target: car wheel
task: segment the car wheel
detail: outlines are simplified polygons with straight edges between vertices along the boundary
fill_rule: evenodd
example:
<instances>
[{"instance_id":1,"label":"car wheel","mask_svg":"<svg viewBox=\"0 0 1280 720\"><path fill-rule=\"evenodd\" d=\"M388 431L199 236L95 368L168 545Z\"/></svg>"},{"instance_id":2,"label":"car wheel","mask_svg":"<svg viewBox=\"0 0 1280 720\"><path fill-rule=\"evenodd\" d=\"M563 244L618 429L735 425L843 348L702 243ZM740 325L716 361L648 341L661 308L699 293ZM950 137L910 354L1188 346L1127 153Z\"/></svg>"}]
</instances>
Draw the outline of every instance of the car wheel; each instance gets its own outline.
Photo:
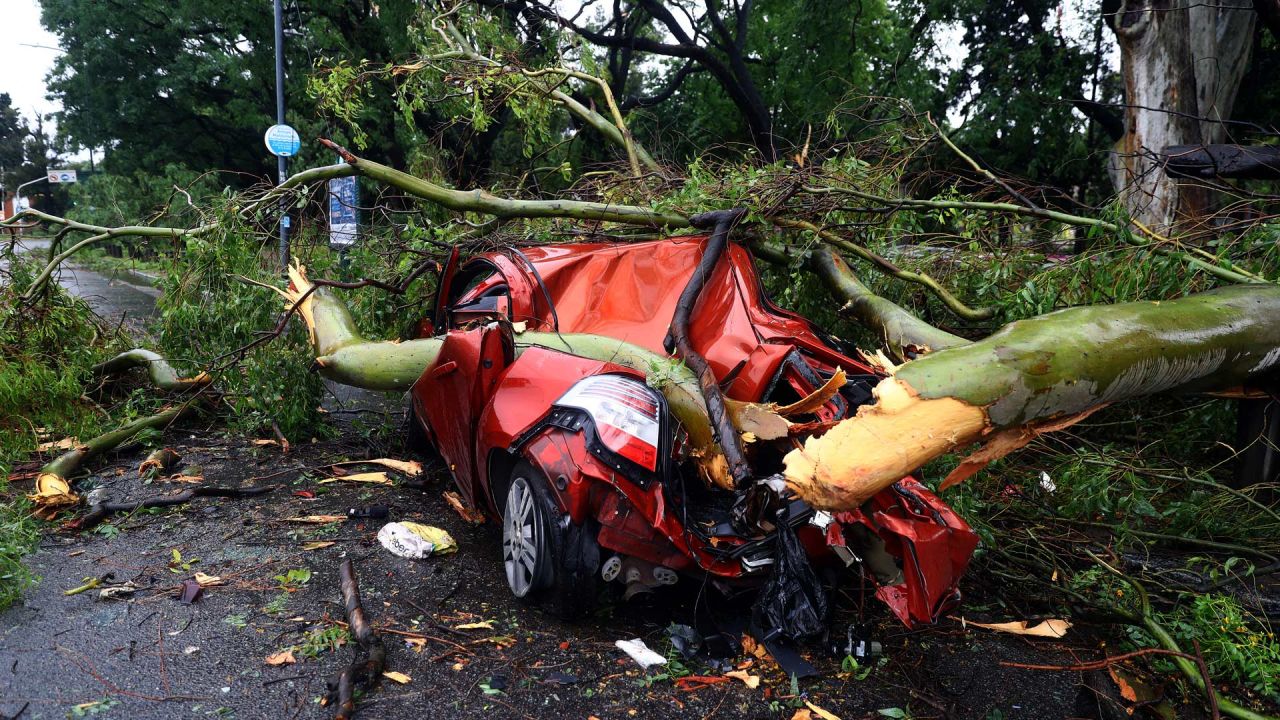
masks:
<instances>
[{"instance_id":1,"label":"car wheel","mask_svg":"<svg viewBox=\"0 0 1280 720\"><path fill-rule=\"evenodd\" d=\"M561 618L579 617L593 606L598 588L599 549L596 540L598 531L593 524L576 526L560 509L549 489L545 476L526 461L521 461L514 467L504 503L502 530L502 558L508 585L515 596L525 601L540 604Z\"/></svg>"}]
</instances>

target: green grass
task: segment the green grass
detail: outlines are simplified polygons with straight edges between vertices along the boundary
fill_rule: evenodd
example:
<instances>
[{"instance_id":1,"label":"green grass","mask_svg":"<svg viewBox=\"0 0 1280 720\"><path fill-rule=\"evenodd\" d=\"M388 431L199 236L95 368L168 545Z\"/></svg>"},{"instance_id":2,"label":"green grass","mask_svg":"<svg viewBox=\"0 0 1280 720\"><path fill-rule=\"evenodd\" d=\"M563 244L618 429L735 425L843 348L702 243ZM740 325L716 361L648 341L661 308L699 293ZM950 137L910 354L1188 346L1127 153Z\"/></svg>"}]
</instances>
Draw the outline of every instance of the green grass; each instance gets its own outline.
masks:
<instances>
[{"instance_id":1,"label":"green grass","mask_svg":"<svg viewBox=\"0 0 1280 720\"><path fill-rule=\"evenodd\" d=\"M87 305L66 295L55 287L48 297L30 307L17 307L15 298L32 278L33 262L10 256L11 276L0 282L0 610L10 604L36 580L21 562L39 539L39 524L29 516L30 509L23 495L30 491L30 480L11 485L7 480L17 463L37 458L35 452L41 440L93 436L109 423L97 404L84 396L90 367L121 345L108 328L101 327Z\"/></svg>"}]
</instances>

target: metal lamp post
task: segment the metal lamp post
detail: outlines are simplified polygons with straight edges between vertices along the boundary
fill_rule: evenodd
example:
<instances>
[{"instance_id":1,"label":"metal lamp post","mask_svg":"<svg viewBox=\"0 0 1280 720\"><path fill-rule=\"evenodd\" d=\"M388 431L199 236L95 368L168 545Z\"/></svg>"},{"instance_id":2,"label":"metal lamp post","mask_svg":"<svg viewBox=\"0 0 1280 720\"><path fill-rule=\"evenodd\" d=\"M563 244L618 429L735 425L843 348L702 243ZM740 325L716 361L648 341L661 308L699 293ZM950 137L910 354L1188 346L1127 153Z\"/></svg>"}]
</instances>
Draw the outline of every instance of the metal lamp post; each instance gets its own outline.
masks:
<instances>
[{"instance_id":1,"label":"metal lamp post","mask_svg":"<svg viewBox=\"0 0 1280 720\"><path fill-rule=\"evenodd\" d=\"M275 71L276 93L276 121L278 125L285 125L285 74L283 44L284 40L282 0L274 0ZM287 270L289 261L289 227L290 223L287 200L282 197L280 203L281 215L279 233L279 257L282 270ZM283 183L287 177L287 158L278 154L278 183Z\"/></svg>"},{"instance_id":2,"label":"metal lamp post","mask_svg":"<svg viewBox=\"0 0 1280 720\"><path fill-rule=\"evenodd\" d=\"M21 212L20 201L22 189L33 184L47 181L48 177L44 176L19 185L15 191L14 198L14 216Z\"/></svg>"}]
</instances>

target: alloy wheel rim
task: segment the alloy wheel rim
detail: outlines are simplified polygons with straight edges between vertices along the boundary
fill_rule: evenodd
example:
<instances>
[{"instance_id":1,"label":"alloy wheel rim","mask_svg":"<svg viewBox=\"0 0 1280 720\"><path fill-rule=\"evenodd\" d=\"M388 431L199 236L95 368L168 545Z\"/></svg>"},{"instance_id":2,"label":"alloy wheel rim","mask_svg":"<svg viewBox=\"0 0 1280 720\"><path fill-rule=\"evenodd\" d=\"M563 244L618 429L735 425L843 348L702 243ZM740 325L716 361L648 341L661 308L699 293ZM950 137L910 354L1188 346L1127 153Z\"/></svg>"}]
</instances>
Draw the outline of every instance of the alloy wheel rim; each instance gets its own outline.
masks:
<instances>
[{"instance_id":1,"label":"alloy wheel rim","mask_svg":"<svg viewBox=\"0 0 1280 720\"><path fill-rule=\"evenodd\" d=\"M525 477L518 477L513 480L506 500L503 535L503 560L509 586L516 597L524 597L535 587L542 538L531 487Z\"/></svg>"}]
</instances>

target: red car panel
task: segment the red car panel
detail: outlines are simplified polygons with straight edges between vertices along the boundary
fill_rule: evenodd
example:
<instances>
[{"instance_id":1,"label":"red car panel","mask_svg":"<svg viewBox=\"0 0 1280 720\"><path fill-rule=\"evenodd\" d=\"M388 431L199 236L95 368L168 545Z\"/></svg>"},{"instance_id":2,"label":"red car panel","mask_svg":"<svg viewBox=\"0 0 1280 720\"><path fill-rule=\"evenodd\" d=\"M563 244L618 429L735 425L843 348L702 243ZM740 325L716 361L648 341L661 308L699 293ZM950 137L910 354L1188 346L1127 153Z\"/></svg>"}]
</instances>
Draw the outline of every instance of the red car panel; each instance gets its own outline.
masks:
<instances>
[{"instance_id":1,"label":"red car panel","mask_svg":"<svg viewBox=\"0 0 1280 720\"><path fill-rule=\"evenodd\" d=\"M519 457L541 469L558 509L575 525L596 523L600 548L672 570L703 573L727 581L751 580L767 561L768 545L713 522L696 530L684 524L690 500L671 483L678 471L668 446L676 437L669 427L657 473L630 467L590 446L591 419L554 406L578 381L606 373L644 380L638 373L612 364L538 347L527 347L516 356L508 319L538 330L596 334L621 339L665 355L664 342L680 294L704 253L705 235L644 243L561 245L485 253L459 266L452 257L441 283L434 331L449 327L439 357L412 388L413 403L454 476L464 500L498 517L510 471ZM749 253L730 243L698 298L691 327L692 344L704 355L730 398L760 402L778 386L798 396L809 394L836 366L874 382L874 370L864 361L833 348L809 321L775 307L764 296ZM852 561L848 531L857 525L877 535L902 571L901 581L878 587L877 594L905 624L930 621L957 599L957 584L978 538L943 502L914 480L907 477L857 510L820 518L811 511L799 516L798 536L815 562ZM814 432L856 411L855 403L837 396L803 426Z\"/></svg>"}]
</instances>

